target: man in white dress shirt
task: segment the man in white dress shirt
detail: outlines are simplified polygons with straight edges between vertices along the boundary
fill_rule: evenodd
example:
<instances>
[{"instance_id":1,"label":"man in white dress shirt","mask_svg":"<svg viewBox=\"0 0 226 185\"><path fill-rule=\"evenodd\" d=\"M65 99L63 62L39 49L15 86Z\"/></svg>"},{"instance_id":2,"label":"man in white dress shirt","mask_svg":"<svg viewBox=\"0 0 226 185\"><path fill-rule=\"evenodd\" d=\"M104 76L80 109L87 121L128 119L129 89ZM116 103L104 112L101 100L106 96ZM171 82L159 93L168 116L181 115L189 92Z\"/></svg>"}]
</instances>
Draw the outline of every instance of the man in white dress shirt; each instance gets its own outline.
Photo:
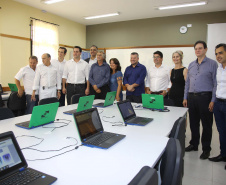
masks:
<instances>
[{"instance_id":1,"label":"man in white dress shirt","mask_svg":"<svg viewBox=\"0 0 226 185\"><path fill-rule=\"evenodd\" d=\"M162 95L166 98L168 97L168 93L171 87L170 76L170 70L162 65L163 57L163 56L162 52L158 51L155 51L153 57L155 65L155 66L150 68L148 71L146 78L146 82L145 87L147 93L150 94L158 94Z\"/></svg>"},{"instance_id":2,"label":"man in white dress shirt","mask_svg":"<svg viewBox=\"0 0 226 185\"><path fill-rule=\"evenodd\" d=\"M29 57L29 65L26 66L20 69L18 73L16 74L15 79L15 83L18 89L18 96L21 98L25 90L25 92L27 105L26 114L31 114L34 106L38 105L38 92L35 93L35 97L36 101L34 101L31 99L32 93L33 82L34 80L36 68L38 62L38 58L35 56L33 56ZM23 81L24 87L24 91L22 88L20 82L21 78Z\"/></svg>"},{"instance_id":3,"label":"man in white dress shirt","mask_svg":"<svg viewBox=\"0 0 226 185\"><path fill-rule=\"evenodd\" d=\"M209 158L209 160L215 162L226 161L226 44L220 44L216 46L215 50L216 58L219 63L219 66L217 70L216 80L217 82L216 99L215 101L213 110L217 127L219 133L220 147L220 153L219 155L215 157ZM226 170L226 165L225 168Z\"/></svg>"},{"instance_id":4,"label":"man in white dress shirt","mask_svg":"<svg viewBox=\"0 0 226 185\"><path fill-rule=\"evenodd\" d=\"M62 78L63 84L62 91L65 95L67 92L67 104L70 105L71 103L71 97L75 94L79 94L83 96L86 95L88 95L90 90L90 87L88 79L89 75L89 67L87 62L80 58L82 52L82 48L78 46L75 46L73 49L73 59L70 60L66 62ZM85 83L87 80L87 87L85 87ZM67 83L67 88L66 85L66 81Z\"/></svg>"},{"instance_id":5,"label":"man in white dress shirt","mask_svg":"<svg viewBox=\"0 0 226 185\"><path fill-rule=\"evenodd\" d=\"M51 57L50 54L46 53L42 55L42 62L44 63L38 66L37 67L33 87L32 100L36 100L35 96L35 92L38 91L39 91L39 100L52 97L56 97L59 99L61 95L60 91L61 89L61 80L59 70L51 64L50 59L51 61Z\"/></svg>"},{"instance_id":6,"label":"man in white dress shirt","mask_svg":"<svg viewBox=\"0 0 226 185\"><path fill-rule=\"evenodd\" d=\"M92 45L90 48L90 53L91 57L84 60L89 64L89 68L91 68L92 65L97 62L97 58L96 58L98 50L98 47L96 45Z\"/></svg>"},{"instance_id":7,"label":"man in white dress shirt","mask_svg":"<svg viewBox=\"0 0 226 185\"><path fill-rule=\"evenodd\" d=\"M59 67L59 71L61 79L62 79L64 68L66 62L65 57L67 53L67 49L64 47L60 47L58 50L58 59L55 59L51 60L51 64L55 66L55 67ZM59 100L60 104L60 106L65 106L65 94L62 93L62 89L61 92L61 96Z\"/></svg>"}]
</instances>

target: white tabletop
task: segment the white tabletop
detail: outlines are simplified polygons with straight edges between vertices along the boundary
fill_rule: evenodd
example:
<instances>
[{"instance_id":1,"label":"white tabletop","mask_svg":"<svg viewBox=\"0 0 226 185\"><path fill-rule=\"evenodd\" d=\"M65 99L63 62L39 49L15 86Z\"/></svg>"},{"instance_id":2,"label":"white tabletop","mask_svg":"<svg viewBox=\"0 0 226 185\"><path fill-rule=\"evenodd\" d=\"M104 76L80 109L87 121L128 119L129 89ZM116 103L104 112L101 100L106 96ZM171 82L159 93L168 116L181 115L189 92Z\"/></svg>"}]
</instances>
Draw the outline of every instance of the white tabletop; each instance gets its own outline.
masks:
<instances>
[{"instance_id":1,"label":"white tabletop","mask_svg":"<svg viewBox=\"0 0 226 185\"><path fill-rule=\"evenodd\" d=\"M5 94L1 94L2 98L2 100L6 101L6 99L7 101L11 93L11 91L4 91L6 92L2 92Z\"/></svg>"},{"instance_id":2,"label":"white tabletop","mask_svg":"<svg viewBox=\"0 0 226 185\"><path fill-rule=\"evenodd\" d=\"M59 108L56 118L62 119L72 120L68 125L60 128L53 129L54 126L58 127L66 124L55 123L30 130L22 129L14 125L19 122L29 120L30 115L23 116L6 120L0 121L0 128L1 132L12 130L16 136L23 136L17 138L20 146L22 148L37 144L44 139L39 145L31 148L42 150L55 150L70 146L57 152L41 152L29 150L22 150L28 162L28 166L59 178L54 184L58 185L83 184L118 184L128 184L141 168L146 165L153 167L156 163L163 152L168 140L167 136L171 129L176 119L186 113L187 109L184 108L170 107L170 112L153 112L149 110L135 110L138 116L151 117L155 119L149 124L145 126L112 126L112 124L106 121L116 122L122 120L116 104L112 106L104 108L98 108L103 125L105 131L115 132L121 134L126 134L125 138L110 148L106 150L82 146L74 150L77 139L79 145L81 144L73 118L73 116L63 114L63 112L77 107L77 104ZM37 159L43 159L53 157L53 158L45 160L36 160ZM96 99L94 103L101 102ZM28 136L34 136L39 138L30 137ZM63 154L58 156L52 157L59 154ZM43 128L45 127L53 127L51 128ZM116 117L111 118L112 115ZM67 139L68 136L72 138ZM28 161L30 160L35 160L37 161ZM66 120L61 120L66 122Z\"/></svg>"}]
</instances>

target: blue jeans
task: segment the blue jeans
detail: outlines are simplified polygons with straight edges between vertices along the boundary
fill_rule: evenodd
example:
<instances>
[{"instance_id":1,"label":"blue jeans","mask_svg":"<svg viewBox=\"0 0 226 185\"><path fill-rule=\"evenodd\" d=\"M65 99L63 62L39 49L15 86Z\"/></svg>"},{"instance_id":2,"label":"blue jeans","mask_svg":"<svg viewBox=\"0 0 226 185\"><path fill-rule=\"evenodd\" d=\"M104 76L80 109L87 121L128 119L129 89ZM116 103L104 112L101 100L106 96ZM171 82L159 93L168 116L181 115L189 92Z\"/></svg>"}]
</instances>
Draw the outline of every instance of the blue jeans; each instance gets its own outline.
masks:
<instances>
[{"instance_id":1,"label":"blue jeans","mask_svg":"<svg viewBox=\"0 0 226 185\"><path fill-rule=\"evenodd\" d=\"M31 95L26 94L28 95L26 95L26 99L27 105L26 114L31 114L33 109L33 107L38 105L39 97L38 95L35 95L36 101L31 101Z\"/></svg>"},{"instance_id":2,"label":"blue jeans","mask_svg":"<svg viewBox=\"0 0 226 185\"><path fill-rule=\"evenodd\" d=\"M213 110L217 127L219 134L220 145L221 155L224 157L226 157L226 102L222 102L218 100L216 100L214 104L214 108Z\"/></svg>"}]
</instances>

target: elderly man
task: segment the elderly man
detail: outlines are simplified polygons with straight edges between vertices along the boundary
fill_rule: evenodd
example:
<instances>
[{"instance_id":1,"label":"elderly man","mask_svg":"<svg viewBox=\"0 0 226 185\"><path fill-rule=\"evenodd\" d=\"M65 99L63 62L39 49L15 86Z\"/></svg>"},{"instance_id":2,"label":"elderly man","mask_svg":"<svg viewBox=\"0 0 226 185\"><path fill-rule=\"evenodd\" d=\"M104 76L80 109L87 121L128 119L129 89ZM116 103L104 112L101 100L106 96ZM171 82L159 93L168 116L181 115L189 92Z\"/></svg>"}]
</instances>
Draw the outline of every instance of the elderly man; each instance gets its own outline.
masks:
<instances>
[{"instance_id":1,"label":"elderly man","mask_svg":"<svg viewBox=\"0 0 226 185\"><path fill-rule=\"evenodd\" d=\"M35 94L35 92L39 90L39 100L52 97L58 97L58 99L60 98L61 94L60 89L61 91L61 80L59 70L51 64L50 59L51 61L51 57L50 54L46 53L42 55L42 60L43 64L39 65L37 68L37 70L35 75L33 87L32 100L35 101L36 101Z\"/></svg>"}]
</instances>

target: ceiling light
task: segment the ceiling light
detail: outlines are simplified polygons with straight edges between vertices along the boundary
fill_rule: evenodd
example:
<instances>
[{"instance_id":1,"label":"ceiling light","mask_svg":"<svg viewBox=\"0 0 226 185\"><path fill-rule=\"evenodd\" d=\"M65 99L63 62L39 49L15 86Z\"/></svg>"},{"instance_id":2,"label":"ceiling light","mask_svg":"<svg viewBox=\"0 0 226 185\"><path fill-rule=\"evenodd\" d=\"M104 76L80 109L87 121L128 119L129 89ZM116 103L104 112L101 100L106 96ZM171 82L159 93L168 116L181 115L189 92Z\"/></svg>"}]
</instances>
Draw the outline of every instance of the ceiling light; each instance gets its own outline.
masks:
<instances>
[{"instance_id":1,"label":"ceiling light","mask_svg":"<svg viewBox=\"0 0 226 185\"><path fill-rule=\"evenodd\" d=\"M119 15L119 12L115 12L117 13L113 13L101 15L94 16L84 17L84 19L93 19L107 17Z\"/></svg>"},{"instance_id":2,"label":"ceiling light","mask_svg":"<svg viewBox=\"0 0 226 185\"><path fill-rule=\"evenodd\" d=\"M159 10L172 9L176 8L180 8L194 6L206 5L207 3L207 1L202 1L200 2L195 2L191 3L179 4L174 5L164 6L158 7Z\"/></svg>"},{"instance_id":3,"label":"ceiling light","mask_svg":"<svg viewBox=\"0 0 226 185\"><path fill-rule=\"evenodd\" d=\"M57 3L65 0L41 0L42 3L49 4Z\"/></svg>"}]
</instances>

